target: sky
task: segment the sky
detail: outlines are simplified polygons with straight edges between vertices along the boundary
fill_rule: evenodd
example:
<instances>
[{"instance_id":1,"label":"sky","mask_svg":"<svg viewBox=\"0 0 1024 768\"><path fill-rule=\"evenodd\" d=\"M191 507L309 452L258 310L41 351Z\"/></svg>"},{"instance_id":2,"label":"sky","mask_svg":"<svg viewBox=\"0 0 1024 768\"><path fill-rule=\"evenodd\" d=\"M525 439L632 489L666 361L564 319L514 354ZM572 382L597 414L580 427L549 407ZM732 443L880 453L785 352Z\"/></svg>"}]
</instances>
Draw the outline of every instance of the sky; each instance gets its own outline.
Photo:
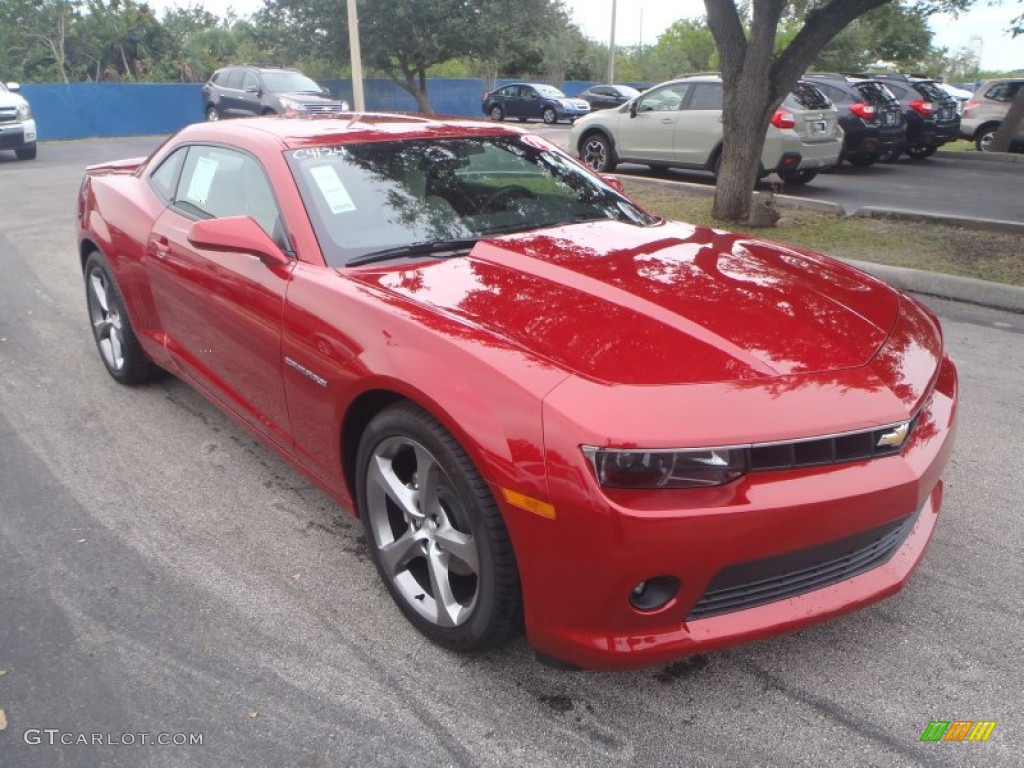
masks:
<instances>
[{"instance_id":1,"label":"sky","mask_svg":"<svg viewBox=\"0 0 1024 768\"><path fill-rule=\"evenodd\" d=\"M1001 5L990 7L987 0L976 0L974 9L955 19L944 14L932 17L933 44L954 52L962 48L980 47L982 70L1009 71L1024 68L1024 34L1014 39L1005 31L1012 20L1024 10L1020 0L1003 0ZM702 17L704 13L703 0L618 0L617 5L615 38L617 45L653 44L664 30L678 19ZM613 0L562 0L571 17L587 36L606 43L611 29L611 15ZM207 0L202 4L212 12L222 17L230 6L239 15L249 14L262 6L262 0ZM190 0L150 0L150 4L158 9L179 5L188 6Z\"/></svg>"}]
</instances>

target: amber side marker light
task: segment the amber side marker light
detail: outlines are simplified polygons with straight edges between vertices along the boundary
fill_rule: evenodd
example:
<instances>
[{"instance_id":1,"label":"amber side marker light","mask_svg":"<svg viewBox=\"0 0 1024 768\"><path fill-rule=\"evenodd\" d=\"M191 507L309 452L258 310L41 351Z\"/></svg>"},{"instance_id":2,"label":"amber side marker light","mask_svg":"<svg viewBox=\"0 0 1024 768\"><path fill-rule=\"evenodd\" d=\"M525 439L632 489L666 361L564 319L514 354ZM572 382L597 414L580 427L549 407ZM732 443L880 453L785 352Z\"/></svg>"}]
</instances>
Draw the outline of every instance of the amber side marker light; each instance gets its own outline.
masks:
<instances>
[{"instance_id":1,"label":"amber side marker light","mask_svg":"<svg viewBox=\"0 0 1024 768\"><path fill-rule=\"evenodd\" d=\"M556 512L554 506L550 504L506 488L502 488L502 493L505 499L509 504L546 518L551 519L556 519Z\"/></svg>"}]
</instances>

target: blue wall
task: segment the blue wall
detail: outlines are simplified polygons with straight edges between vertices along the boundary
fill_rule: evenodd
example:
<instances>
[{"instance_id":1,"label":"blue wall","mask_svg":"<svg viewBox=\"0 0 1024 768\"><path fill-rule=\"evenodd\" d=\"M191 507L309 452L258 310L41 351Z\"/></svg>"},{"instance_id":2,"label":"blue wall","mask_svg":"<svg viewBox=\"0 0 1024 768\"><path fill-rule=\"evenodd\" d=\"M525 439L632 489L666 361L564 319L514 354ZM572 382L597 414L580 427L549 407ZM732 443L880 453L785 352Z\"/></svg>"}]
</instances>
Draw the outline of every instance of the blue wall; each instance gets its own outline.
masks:
<instances>
[{"instance_id":1,"label":"blue wall","mask_svg":"<svg viewBox=\"0 0 1024 768\"><path fill-rule=\"evenodd\" d=\"M21 93L31 103L40 140L52 140L161 134L171 133L189 124L203 119L200 84L149 84L78 83L72 84L22 85ZM436 114L482 118L481 97L486 88L480 79L429 79L428 98ZM390 79L364 80L364 94L368 110L416 113L418 109L414 99ZM353 103L351 80L331 80L321 83L334 93ZM561 90L573 97L593 83L566 82ZM500 86L516 80L499 80Z\"/></svg>"}]
</instances>

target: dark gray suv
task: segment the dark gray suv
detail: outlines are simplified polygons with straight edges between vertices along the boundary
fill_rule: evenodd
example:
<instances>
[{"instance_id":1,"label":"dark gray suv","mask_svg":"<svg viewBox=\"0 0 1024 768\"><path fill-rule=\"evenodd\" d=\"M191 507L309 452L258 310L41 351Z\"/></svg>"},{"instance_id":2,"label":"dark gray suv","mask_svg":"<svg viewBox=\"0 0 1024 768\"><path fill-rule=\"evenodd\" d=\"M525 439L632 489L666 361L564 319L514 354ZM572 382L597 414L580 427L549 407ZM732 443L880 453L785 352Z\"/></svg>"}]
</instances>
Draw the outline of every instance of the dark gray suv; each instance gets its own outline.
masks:
<instances>
[{"instance_id":1,"label":"dark gray suv","mask_svg":"<svg viewBox=\"0 0 1024 768\"><path fill-rule=\"evenodd\" d=\"M217 69L202 89L203 110L207 121L215 121L223 118L275 114L304 114L327 115L350 111L348 102L334 98L314 81L297 70L283 67L260 65L239 65Z\"/></svg>"}]
</instances>

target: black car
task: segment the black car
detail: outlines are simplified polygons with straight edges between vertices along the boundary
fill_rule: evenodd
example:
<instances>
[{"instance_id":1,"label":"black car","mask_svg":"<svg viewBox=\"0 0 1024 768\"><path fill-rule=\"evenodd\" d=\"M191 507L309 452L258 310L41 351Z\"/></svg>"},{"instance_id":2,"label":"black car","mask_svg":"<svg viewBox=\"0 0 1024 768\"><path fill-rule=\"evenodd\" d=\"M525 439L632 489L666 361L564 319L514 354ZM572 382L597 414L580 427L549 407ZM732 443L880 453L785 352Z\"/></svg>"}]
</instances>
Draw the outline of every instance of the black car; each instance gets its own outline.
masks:
<instances>
[{"instance_id":1,"label":"black car","mask_svg":"<svg viewBox=\"0 0 1024 768\"><path fill-rule=\"evenodd\" d=\"M336 114L350 110L346 101L332 98L329 93L314 81L297 70L278 66L256 65L239 65L217 69L202 89L202 100L206 120L215 121L223 118L275 114Z\"/></svg>"},{"instance_id":2,"label":"black car","mask_svg":"<svg viewBox=\"0 0 1024 768\"><path fill-rule=\"evenodd\" d=\"M914 159L922 159L934 154L941 145L959 138L960 122L956 99L943 90L935 79L897 74L872 75L873 77L885 83L888 88L900 101L907 124L905 153ZM901 153L894 150L885 160L896 160Z\"/></svg>"},{"instance_id":3,"label":"black car","mask_svg":"<svg viewBox=\"0 0 1024 768\"><path fill-rule=\"evenodd\" d=\"M827 96L839 109L839 122L845 133L842 157L855 166L869 166L888 153L902 148L906 143L906 123L900 102L881 80L848 76L840 74L811 73L804 76L804 80L811 82Z\"/></svg>"},{"instance_id":4,"label":"black car","mask_svg":"<svg viewBox=\"0 0 1024 768\"><path fill-rule=\"evenodd\" d=\"M531 118L539 118L549 125L564 119L573 120L579 117L590 113L590 105L582 99L566 97L562 91L552 85L528 83L513 83L484 94L482 101L482 111L493 120L500 121L507 117L525 121Z\"/></svg>"},{"instance_id":5,"label":"black car","mask_svg":"<svg viewBox=\"0 0 1024 768\"><path fill-rule=\"evenodd\" d=\"M620 106L640 94L639 90L627 85L594 85L581 92L577 97L588 102L592 111L616 107Z\"/></svg>"}]
</instances>

